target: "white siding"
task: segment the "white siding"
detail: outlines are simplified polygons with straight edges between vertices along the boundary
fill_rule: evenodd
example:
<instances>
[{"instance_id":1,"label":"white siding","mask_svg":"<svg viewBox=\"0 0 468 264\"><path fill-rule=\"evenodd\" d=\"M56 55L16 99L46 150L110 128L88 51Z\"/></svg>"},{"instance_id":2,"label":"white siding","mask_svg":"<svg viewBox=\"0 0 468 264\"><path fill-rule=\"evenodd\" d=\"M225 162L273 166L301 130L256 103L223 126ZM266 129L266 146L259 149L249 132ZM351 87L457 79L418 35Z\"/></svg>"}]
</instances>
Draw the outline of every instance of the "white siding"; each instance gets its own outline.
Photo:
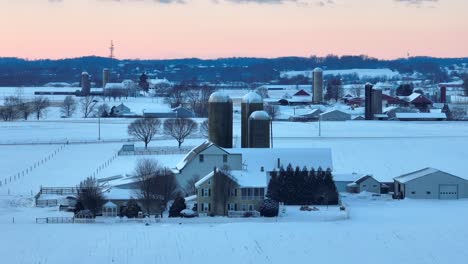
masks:
<instances>
[{"instance_id":1,"label":"white siding","mask_svg":"<svg viewBox=\"0 0 468 264\"><path fill-rule=\"evenodd\" d=\"M359 192L367 191L368 192L372 193L376 193L380 194L380 182L371 177L369 177L364 181L359 184Z\"/></svg>"},{"instance_id":2,"label":"white siding","mask_svg":"<svg viewBox=\"0 0 468 264\"><path fill-rule=\"evenodd\" d=\"M200 179L213 171L214 167L220 168L224 165L228 166L233 170L242 170L242 158L240 154L229 154L223 151L215 146L211 146L200 153L180 171L180 173L176 175L178 182L181 187L184 187L187 181L193 177L197 175ZM227 162L223 162L223 155L228 155ZM203 155L203 162L200 161L200 155Z\"/></svg>"},{"instance_id":3,"label":"white siding","mask_svg":"<svg viewBox=\"0 0 468 264\"><path fill-rule=\"evenodd\" d=\"M406 198L425 199L440 199L439 194L442 185L457 185L458 191L458 198L468 198L468 181L451 175L443 172L438 172L409 181L403 185L406 187L404 189Z\"/></svg>"}]
</instances>

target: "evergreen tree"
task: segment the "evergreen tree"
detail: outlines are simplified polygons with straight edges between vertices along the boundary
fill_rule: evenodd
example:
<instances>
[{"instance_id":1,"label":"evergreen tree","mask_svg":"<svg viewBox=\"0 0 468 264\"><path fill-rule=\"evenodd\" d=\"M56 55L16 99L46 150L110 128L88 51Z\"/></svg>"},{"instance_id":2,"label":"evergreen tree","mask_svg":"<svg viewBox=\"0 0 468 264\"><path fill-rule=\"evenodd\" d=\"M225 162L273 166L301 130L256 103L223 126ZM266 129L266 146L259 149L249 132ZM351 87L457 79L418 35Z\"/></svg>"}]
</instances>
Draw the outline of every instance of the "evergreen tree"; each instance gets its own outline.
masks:
<instances>
[{"instance_id":1,"label":"evergreen tree","mask_svg":"<svg viewBox=\"0 0 468 264\"><path fill-rule=\"evenodd\" d=\"M141 212L142 211L140 207L135 199L132 198L128 200L127 206L121 213L122 216L125 216L129 218L134 218L138 216L139 212Z\"/></svg>"},{"instance_id":2,"label":"evergreen tree","mask_svg":"<svg viewBox=\"0 0 468 264\"><path fill-rule=\"evenodd\" d=\"M149 88L148 77L144 72L141 76L140 74L139 81L139 86L143 91L148 92Z\"/></svg>"},{"instance_id":3,"label":"evergreen tree","mask_svg":"<svg viewBox=\"0 0 468 264\"><path fill-rule=\"evenodd\" d=\"M264 217L273 217L278 216L279 206L278 202L274 200L269 199L265 199L260 206L259 211L260 211L260 215Z\"/></svg>"},{"instance_id":4,"label":"evergreen tree","mask_svg":"<svg viewBox=\"0 0 468 264\"><path fill-rule=\"evenodd\" d=\"M178 195L175 199L169 210L169 217L180 217L180 212L185 209L186 209L185 199L182 196Z\"/></svg>"},{"instance_id":5,"label":"evergreen tree","mask_svg":"<svg viewBox=\"0 0 468 264\"><path fill-rule=\"evenodd\" d=\"M299 171L299 167L297 167L298 173L296 181L297 181L296 186L297 184L296 195L296 199L298 204L307 204L307 194L306 196L307 189L307 185L306 185L308 178L308 172L307 167L304 166L301 171L300 169Z\"/></svg>"},{"instance_id":6,"label":"evergreen tree","mask_svg":"<svg viewBox=\"0 0 468 264\"><path fill-rule=\"evenodd\" d=\"M280 188L279 175L278 171L274 170L270 175L270 180L268 184L267 193L266 197L270 198L268 199L276 200L276 201L280 200Z\"/></svg>"},{"instance_id":7,"label":"evergreen tree","mask_svg":"<svg viewBox=\"0 0 468 264\"><path fill-rule=\"evenodd\" d=\"M286 198L286 171L283 166L281 166L278 175L278 197L279 197L278 201L281 202L285 202Z\"/></svg>"},{"instance_id":8,"label":"evergreen tree","mask_svg":"<svg viewBox=\"0 0 468 264\"><path fill-rule=\"evenodd\" d=\"M329 167L325 172L324 181L324 186L326 189L326 196L327 204L337 204L338 202L338 194L335 183L334 182L331 170Z\"/></svg>"},{"instance_id":9,"label":"evergreen tree","mask_svg":"<svg viewBox=\"0 0 468 264\"><path fill-rule=\"evenodd\" d=\"M293 204L295 203L294 199L296 187L295 182L295 173L294 169L291 164L289 164L286 169L285 178L285 193L284 202L287 204Z\"/></svg>"}]
</instances>

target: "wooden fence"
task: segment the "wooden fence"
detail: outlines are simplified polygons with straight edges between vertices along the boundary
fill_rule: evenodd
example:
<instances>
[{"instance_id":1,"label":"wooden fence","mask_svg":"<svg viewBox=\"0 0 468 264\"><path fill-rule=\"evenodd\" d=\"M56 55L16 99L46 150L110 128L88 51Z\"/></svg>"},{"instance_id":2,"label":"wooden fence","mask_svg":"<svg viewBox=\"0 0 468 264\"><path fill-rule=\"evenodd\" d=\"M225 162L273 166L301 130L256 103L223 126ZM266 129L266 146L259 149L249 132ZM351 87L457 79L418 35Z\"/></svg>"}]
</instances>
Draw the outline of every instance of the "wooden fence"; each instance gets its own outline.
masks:
<instances>
[{"instance_id":1,"label":"wooden fence","mask_svg":"<svg viewBox=\"0 0 468 264\"><path fill-rule=\"evenodd\" d=\"M36 207L44 207L57 206L58 204L58 200L56 199L50 199L46 200L36 200Z\"/></svg>"},{"instance_id":2,"label":"wooden fence","mask_svg":"<svg viewBox=\"0 0 468 264\"><path fill-rule=\"evenodd\" d=\"M45 223L47 224L52 223L57 224L74 223L74 217L48 217L44 218L36 218L36 223L45 224Z\"/></svg>"}]
</instances>

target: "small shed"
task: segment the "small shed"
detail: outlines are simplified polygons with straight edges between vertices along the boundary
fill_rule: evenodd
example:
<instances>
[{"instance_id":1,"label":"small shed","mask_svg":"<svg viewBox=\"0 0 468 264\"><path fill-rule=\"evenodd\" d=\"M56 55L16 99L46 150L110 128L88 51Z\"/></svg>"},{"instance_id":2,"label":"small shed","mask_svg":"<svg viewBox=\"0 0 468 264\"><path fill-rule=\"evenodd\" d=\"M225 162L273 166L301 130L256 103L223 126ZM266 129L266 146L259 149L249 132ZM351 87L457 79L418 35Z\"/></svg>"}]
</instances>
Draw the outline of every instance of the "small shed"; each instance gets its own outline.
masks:
<instances>
[{"instance_id":1,"label":"small shed","mask_svg":"<svg viewBox=\"0 0 468 264\"><path fill-rule=\"evenodd\" d=\"M342 111L338 110L333 110L331 111L325 112L321 114L320 115L320 119L323 121L344 121L351 120L351 115Z\"/></svg>"},{"instance_id":2,"label":"small shed","mask_svg":"<svg viewBox=\"0 0 468 264\"><path fill-rule=\"evenodd\" d=\"M109 201L103 205L102 208L102 215L105 217L115 217L117 216L117 212L118 206L110 201Z\"/></svg>"},{"instance_id":3,"label":"small shed","mask_svg":"<svg viewBox=\"0 0 468 264\"><path fill-rule=\"evenodd\" d=\"M381 186L380 182L373 178L372 176L368 175L361 178L354 182L357 184L357 192L362 192L366 191L367 192L380 194L381 192Z\"/></svg>"}]
</instances>

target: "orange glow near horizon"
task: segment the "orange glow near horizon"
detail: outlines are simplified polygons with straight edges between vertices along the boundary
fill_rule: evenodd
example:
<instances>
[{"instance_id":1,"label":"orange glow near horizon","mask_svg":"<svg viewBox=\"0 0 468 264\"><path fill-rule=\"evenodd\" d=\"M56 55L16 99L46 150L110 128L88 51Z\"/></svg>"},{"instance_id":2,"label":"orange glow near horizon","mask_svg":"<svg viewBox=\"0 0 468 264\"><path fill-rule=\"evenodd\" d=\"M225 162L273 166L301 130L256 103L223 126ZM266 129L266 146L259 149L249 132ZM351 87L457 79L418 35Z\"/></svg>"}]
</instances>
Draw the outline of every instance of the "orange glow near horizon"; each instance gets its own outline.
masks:
<instances>
[{"instance_id":1,"label":"orange glow near horizon","mask_svg":"<svg viewBox=\"0 0 468 264\"><path fill-rule=\"evenodd\" d=\"M310 0L308 5L287 2L283 4L241 4L229 2L214 3L210 0L189 1L185 4L158 4L148 0L123 0L119 2L110 0L67 0L51 3L47 0L0 0L0 33L2 37L0 43L0 57L19 57L32 59L45 58L66 58L92 55L109 56L110 39L115 41L117 58L161 59L191 57L209 58L228 57L265 57L325 55L329 54L344 55L358 55L362 54L385 59L403 57L409 52L411 56L468 57L468 20L464 18L468 5L467 0L444 0L419 6L400 3L394 0L337 0L320 8L316 0Z\"/></svg>"}]
</instances>

